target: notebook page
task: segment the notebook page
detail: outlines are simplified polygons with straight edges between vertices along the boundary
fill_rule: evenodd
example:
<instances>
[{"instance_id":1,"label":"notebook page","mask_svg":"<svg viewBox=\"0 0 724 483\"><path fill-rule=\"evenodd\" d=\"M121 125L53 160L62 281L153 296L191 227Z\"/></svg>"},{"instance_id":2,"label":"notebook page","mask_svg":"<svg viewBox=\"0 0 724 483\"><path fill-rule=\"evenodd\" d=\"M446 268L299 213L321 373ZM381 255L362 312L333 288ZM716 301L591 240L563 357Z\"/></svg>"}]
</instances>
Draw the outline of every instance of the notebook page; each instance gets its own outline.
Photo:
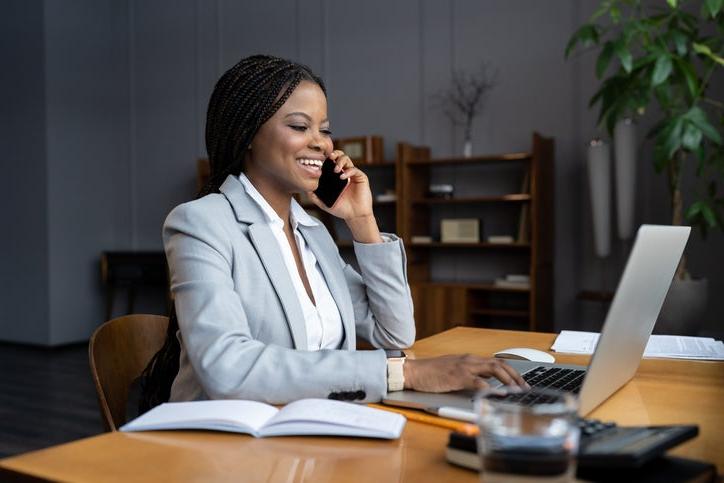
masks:
<instances>
[{"instance_id":1,"label":"notebook page","mask_svg":"<svg viewBox=\"0 0 724 483\"><path fill-rule=\"evenodd\" d=\"M369 407L362 405L326 399L305 399L288 404L273 417L261 431L261 435L308 434L328 434L369 437L398 438L406 421L401 415Z\"/></svg>"},{"instance_id":2,"label":"notebook page","mask_svg":"<svg viewBox=\"0 0 724 483\"><path fill-rule=\"evenodd\" d=\"M208 400L201 401L166 403L156 407L120 428L123 431L134 431L176 429L203 429L242 432L256 434L261 427L279 411L274 407L260 402L237 400Z\"/></svg>"}]
</instances>

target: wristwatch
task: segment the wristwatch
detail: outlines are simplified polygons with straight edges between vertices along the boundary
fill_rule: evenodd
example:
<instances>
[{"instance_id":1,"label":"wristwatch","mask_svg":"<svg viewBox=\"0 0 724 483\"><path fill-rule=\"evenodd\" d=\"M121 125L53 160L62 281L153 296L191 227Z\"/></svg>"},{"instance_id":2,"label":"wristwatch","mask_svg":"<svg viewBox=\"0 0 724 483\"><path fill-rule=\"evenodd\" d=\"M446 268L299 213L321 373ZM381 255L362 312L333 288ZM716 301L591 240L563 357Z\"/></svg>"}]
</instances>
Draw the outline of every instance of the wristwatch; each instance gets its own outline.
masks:
<instances>
[{"instance_id":1,"label":"wristwatch","mask_svg":"<svg viewBox=\"0 0 724 483\"><path fill-rule=\"evenodd\" d=\"M387 358L387 388L388 392L404 390L404 364L406 357L403 355L399 357L393 357Z\"/></svg>"}]
</instances>

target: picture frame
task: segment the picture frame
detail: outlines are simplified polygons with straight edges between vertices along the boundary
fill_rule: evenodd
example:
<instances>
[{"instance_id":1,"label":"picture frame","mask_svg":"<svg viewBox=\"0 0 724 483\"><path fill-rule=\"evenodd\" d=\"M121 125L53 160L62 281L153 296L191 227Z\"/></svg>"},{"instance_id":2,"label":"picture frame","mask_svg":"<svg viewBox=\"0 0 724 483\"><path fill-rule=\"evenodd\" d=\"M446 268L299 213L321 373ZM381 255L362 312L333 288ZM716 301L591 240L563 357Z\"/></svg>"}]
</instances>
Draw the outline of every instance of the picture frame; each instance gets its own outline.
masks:
<instances>
[{"instance_id":1,"label":"picture frame","mask_svg":"<svg viewBox=\"0 0 724 483\"><path fill-rule=\"evenodd\" d=\"M357 164L379 164L384 162L384 146L382 136L365 136L341 138L333 140L335 148L344 151L346 155L350 157L351 160Z\"/></svg>"}]
</instances>

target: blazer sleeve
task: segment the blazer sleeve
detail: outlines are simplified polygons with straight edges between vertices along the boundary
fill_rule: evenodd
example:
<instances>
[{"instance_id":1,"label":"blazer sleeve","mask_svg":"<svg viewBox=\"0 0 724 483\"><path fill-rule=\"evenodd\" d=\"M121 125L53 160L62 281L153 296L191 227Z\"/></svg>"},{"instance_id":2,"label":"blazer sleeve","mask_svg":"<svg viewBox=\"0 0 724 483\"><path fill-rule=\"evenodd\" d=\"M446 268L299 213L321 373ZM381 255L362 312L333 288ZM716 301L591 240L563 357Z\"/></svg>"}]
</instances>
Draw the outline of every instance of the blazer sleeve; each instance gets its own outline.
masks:
<instances>
[{"instance_id":1,"label":"blazer sleeve","mask_svg":"<svg viewBox=\"0 0 724 483\"><path fill-rule=\"evenodd\" d=\"M355 316L357 334L371 343L374 347L388 349L400 349L412 346L415 340L415 327L412 298L407 280L406 257L402 240L395 235L385 233L383 237L389 240L382 243L368 244L353 242L360 273L356 272L354 268L342 261L343 269L352 300Z\"/></svg>"},{"instance_id":2,"label":"blazer sleeve","mask_svg":"<svg viewBox=\"0 0 724 483\"><path fill-rule=\"evenodd\" d=\"M348 351L336 350L304 351L261 342L252 337L248 321L254 314L247 313L234 289L232 274L232 254L235 247L217 213L211 214L194 208L193 202L178 207L171 212L164 225L163 235L182 343L198 380L208 397L214 399L250 399L280 405L301 398L328 398L378 402L386 392L386 359L384 351Z\"/></svg>"}]
</instances>

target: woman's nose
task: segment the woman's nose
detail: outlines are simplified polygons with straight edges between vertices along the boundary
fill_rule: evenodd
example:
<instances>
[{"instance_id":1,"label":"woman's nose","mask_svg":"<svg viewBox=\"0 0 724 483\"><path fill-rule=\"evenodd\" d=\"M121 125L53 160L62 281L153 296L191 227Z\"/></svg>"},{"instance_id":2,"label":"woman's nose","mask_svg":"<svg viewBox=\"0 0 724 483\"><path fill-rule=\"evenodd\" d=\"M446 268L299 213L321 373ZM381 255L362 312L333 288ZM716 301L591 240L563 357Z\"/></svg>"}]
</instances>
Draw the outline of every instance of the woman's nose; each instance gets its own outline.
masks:
<instances>
[{"instance_id":1,"label":"woman's nose","mask_svg":"<svg viewBox=\"0 0 724 483\"><path fill-rule=\"evenodd\" d=\"M325 145L323 137L321 133L317 133L316 135L313 135L310 141L309 146L310 148L316 150L314 151L322 152L324 151Z\"/></svg>"}]
</instances>

